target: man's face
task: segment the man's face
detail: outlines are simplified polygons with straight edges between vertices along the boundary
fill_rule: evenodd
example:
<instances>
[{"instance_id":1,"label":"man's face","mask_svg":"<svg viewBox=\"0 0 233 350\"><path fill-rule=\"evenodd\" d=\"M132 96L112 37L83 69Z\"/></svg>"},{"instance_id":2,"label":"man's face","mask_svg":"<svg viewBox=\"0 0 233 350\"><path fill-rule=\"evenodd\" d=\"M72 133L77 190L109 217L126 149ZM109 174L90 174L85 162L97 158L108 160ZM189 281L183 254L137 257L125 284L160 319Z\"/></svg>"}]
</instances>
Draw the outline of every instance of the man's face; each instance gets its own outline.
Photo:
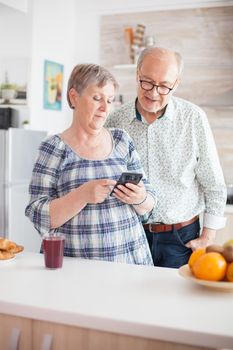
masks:
<instances>
[{"instance_id":1,"label":"man's face","mask_svg":"<svg viewBox=\"0 0 233 350\"><path fill-rule=\"evenodd\" d=\"M138 101L142 110L144 110L144 112L155 113L163 109L167 104L172 95L173 92L177 87L179 83L178 76L178 68L176 62L174 58L161 59L153 56L149 55L145 57L143 62L140 68L137 72L137 91ZM163 95L158 93L156 87L149 91L145 90L141 87L140 80L152 83L162 87L173 88L167 95ZM162 91L167 89L161 88ZM147 88L146 84L144 83L145 87Z\"/></svg>"}]
</instances>

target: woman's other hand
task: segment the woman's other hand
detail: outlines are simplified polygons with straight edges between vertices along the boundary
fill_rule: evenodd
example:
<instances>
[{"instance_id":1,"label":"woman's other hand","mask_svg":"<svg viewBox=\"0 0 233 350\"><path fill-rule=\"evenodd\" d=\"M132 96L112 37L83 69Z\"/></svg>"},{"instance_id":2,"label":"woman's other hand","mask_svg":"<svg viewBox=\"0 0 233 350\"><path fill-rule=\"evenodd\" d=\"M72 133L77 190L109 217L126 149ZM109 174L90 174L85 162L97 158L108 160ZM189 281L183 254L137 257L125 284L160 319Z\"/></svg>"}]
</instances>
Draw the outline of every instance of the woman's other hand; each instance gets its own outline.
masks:
<instances>
[{"instance_id":1,"label":"woman's other hand","mask_svg":"<svg viewBox=\"0 0 233 350\"><path fill-rule=\"evenodd\" d=\"M121 185L117 186L117 187L114 191L114 196L123 202L127 204L133 205L135 210L139 215L143 215L151 211L153 208L155 204L155 199L150 195L151 194L146 192L146 189L143 182L141 181L136 186L135 184L127 183L125 186Z\"/></svg>"},{"instance_id":2,"label":"woman's other hand","mask_svg":"<svg viewBox=\"0 0 233 350\"><path fill-rule=\"evenodd\" d=\"M97 180L93 180L89 181L81 186L83 191L83 195L85 196L85 201L88 203L96 204L98 203L102 203L110 193L112 189L112 187L116 184L116 180L104 179L101 179Z\"/></svg>"},{"instance_id":3,"label":"woman's other hand","mask_svg":"<svg viewBox=\"0 0 233 350\"><path fill-rule=\"evenodd\" d=\"M145 199L147 195L145 187L143 182L141 180L137 185L130 183L128 183L124 185L118 185L116 189L114 189L114 194L116 198L127 204L131 204L131 205L140 203Z\"/></svg>"}]
</instances>

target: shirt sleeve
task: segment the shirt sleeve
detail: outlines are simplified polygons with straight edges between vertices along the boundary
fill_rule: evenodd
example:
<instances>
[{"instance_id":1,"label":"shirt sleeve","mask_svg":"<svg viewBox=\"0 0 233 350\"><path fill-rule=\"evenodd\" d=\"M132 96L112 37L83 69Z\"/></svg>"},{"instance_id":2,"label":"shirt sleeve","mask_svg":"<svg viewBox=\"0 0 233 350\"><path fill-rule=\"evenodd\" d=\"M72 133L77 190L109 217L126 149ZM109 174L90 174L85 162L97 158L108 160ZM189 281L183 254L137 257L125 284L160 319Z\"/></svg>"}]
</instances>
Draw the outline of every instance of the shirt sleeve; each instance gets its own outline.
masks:
<instances>
[{"instance_id":1,"label":"shirt sleeve","mask_svg":"<svg viewBox=\"0 0 233 350\"><path fill-rule=\"evenodd\" d=\"M56 188L56 184L58 179L59 173L59 163L61 160L60 154L54 145L49 142L45 141L40 144L38 156L36 161L34 165L32 176L29 188L30 200L28 206L26 207L25 214L32 222L37 231L42 235L51 232L50 221L49 207L51 200L57 198Z\"/></svg>"},{"instance_id":2,"label":"shirt sleeve","mask_svg":"<svg viewBox=\"0 0 233 350\"><path fill-rule=\"evenodd\" d=\"M224 227L226 220L224 217L224 212L226 203L227 191L221 166L219 160L216 147L212 133L205 113L201 111L197 120L196 121L196 126L198 146L198 155L196 171L197 179L204 194L205 202L205 210L203 220L203 226L216 230Z\"/></svg>"}]
</instances>

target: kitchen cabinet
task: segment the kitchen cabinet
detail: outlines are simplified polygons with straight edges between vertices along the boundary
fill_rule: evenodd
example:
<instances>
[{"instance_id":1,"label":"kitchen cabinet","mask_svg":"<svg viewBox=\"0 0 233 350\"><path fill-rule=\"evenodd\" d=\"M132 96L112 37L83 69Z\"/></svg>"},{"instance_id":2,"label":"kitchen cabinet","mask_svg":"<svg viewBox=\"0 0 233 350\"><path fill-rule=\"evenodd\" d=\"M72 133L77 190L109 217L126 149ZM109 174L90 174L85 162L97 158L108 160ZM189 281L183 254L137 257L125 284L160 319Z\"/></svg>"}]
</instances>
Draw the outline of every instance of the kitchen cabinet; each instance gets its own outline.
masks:
<instances>
[{"instance_id":1,"label":"kitchen cabinet","mask_svg":"<svg viewBox=\"0 0 233 350\"><path fill-rule=\"evenodd\" d=\"M0 348L3 350L32 350L32 321L29 319L13 316L0 314Z\"/></svg>"},{"instance_id":2,"label":"kitchen cabinet","mask_svg":"<svg viewBox=\"0 0 233 350\"><path fill-rule=\"evenodd\" d=\"M204 348L178 344L172 343L130 336L108 332L104 332L78 327L67 326L48 322L35 321L33 324L33 350L42 350L41 344L46 341L45 338L47 335L48 342L51 338L52 344L50 350L71 350L75 349L90 350L157 350L202 350Z\"/></svg>"},{"instance_id":3,"label":"kitchen cabinet","mask_svg":"<svg viewBox=\"0 0 233 350\"><path fill-rule=\"evenodd\" d=\"M32 350L72 350L76 349L89 350L152 350L201 350L204 348L185 345L178 345L174 343L153 340L107 332L102 332L84 328L33 320L25 318L6 315L0 315L0 323L1 327L0 340L2 350Z\"/></svg>"}]
</instances>

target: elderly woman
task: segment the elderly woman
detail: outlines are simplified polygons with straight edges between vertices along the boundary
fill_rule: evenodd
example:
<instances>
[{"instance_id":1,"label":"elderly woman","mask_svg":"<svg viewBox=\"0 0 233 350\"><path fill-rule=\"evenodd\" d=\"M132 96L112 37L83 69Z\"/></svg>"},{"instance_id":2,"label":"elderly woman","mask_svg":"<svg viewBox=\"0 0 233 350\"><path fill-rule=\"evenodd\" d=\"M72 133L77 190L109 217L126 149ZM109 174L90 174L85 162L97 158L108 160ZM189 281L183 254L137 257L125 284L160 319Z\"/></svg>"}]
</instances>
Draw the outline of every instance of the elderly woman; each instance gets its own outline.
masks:
<instances>
[{"instance_id":1,"label":"elderly woman","mask_svg":"<svg viewBox=\"0 0 233 350\"><path fill-rule=\"evenodd\" d=\"M154 206L155 198L154 192L146 178L140 163L139 157L131 140L127 133L120 129L105 129L104 124L112 106L117 85L115 79L107 70L100 66L92 64L80 64L74 68L69 79L67 93L68 102L73 111L73 120L71 126L62 133L50 137L41 144L38 157L34 166L30 188L30 202L26 209L26 214L41 235L50 233L61 234L65 235L65 248L64 255L68 256L128 263L153 265L149 248L141 221L143 215L149 215ZM124 186L117 186L110 196L112 189L122 172L129 171L143 173L143 178L138 185L129 183Z\"/></svg>"}]
</instances>

